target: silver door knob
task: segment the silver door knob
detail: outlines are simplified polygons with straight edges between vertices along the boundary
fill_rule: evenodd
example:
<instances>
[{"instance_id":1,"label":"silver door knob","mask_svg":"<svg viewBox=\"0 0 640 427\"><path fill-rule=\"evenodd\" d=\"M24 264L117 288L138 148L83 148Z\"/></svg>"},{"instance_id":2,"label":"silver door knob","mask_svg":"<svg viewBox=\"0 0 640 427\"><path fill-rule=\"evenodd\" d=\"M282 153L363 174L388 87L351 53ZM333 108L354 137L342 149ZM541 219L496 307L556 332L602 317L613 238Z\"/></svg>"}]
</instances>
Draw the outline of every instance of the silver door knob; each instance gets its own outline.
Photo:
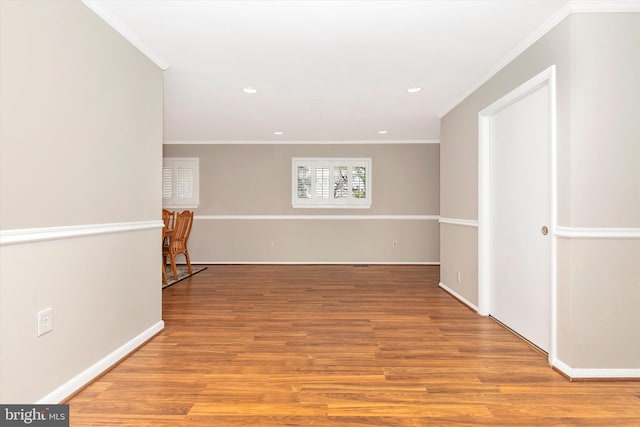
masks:
<instances>
[{"instance_id":1,"label":"silver door knob","mask_svg":"<svg viewBox=\"0 0 640 427\"><path fill-rule=\"evenodd\" d=\"M542 234L546 236L547 235L549 230L547 226L542 226L541 231Z\"/></svg>"}]
</instances>

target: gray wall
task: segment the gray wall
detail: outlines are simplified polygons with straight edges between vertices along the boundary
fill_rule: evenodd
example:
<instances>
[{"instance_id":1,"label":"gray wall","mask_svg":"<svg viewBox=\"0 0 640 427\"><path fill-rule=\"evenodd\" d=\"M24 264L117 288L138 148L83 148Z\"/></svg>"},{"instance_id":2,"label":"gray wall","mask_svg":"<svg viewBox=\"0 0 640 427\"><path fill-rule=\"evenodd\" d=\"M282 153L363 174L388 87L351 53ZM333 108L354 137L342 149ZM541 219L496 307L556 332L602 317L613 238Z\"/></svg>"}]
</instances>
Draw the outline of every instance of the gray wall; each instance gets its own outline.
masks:
<instances>
[{"instance_id":1,"label":"gray wall","mask_svg":"<svg viewBox=\"0 0 640 427\"><path fill-rule=\"evenodd\" d=\"M621 227L640 228L640 123L637 118L640 106L640 14L574 14L567 18L441 119L441 217L477 220L477 143L477 113L554 63L557 74L557 103L558 225L579 233L593 226L608 229ZM572 369L640 369L640 283L640 241L636 239L593 238L558 238L558 330L558 359ZM477 258L477 228L441 224L441 281L472 303L477 304L477 275L473 263ZM456 284L456 271L462 271L463 282Z\"/></svg>"},{"instance_id":2,"label":"gray wall","mask_svg":"<svg viewBox=\"0 0 640 427\"><path fill-rule=\"evenodd\" d=\"M640 227L640 13L623 14L587 14L574 16L572 32L572 50L570 172L570 227ZM570 287L567 308L572 320L562 332L561 337L572 351L563 355L571 366L578 368L606 367L617 368L640 368L640 254L640 239L568 239L564 256L570 260L569 282L561 285Z\"/></svg>"},{"instance_id":3,"label":"gray wall","mask_svg":"<svg viewBox=\"0 0 640 427\"><path fill-rule=\"evenodd\" d=\"M159 252L160 230L151 228L92 235L91 225L128 223L134 230L137 224L159 222L161 202L160 176L162 132L162 75L159 69L79 1L1 1L0 70L0 226L3 233L19 231L28 237L50 227L65 227L61 238L0 245L0 403L26 403L40 400L162 320ZM54 311L54 331L36 338L36 312L51 306ZM84 237L69 237L69 226L90 233Z\"/></svg>"},{"instance_id":4,"label":"gray wall","mask_svg":"<svg viewBox=\"0 0 640 427\"><path fill-rule=\"evenodd\" d=\"M622 14L590 14L576 15L573 20L573 27L571 94L571 225L578 227L639 227L640 221L640 13Z\"/></svg>"},{"instance_id":5,"label":"gray wall","mask_svg":"<svg viewBox=\"0 0 640 427\"><path fill-rule=\"evenodd\" d=\"M316 144L254 144L164 145L164 157L200 157L200 205L196 211L196 220L189 243L192 260L197 262L232 263L278 263L285 262L308 263L355 262L360 263L437 263L439 259L439 227L437 221L439 210L439 144L413 144L391 143L383 144L322 145ZM293 209L291 201L291 157L372 157L372 207L368 209ZM327 215L355 216L370 215L390 215L391 219L326 219ZM242 219L237 216L277 215L285 218ZM434 219L402 219L401 215L434 215ZM225 219L206 219L205 216L233 216ZM394 240L398 242L398 247L391 247Z\"/></svg>"},{"instance_id":6,"label":"gray wall","mask_svg":"<svg viewBox=\"0 0 640 427\"><path fill-rule=\"evenodd\" d=\"M567 200L568 189L566 184L569 174L568 156L570 77L570 44L571 22L570 17L557 26L450 112L441 119L441 217L446 218L478 220L478 112L497 100L551 65L556 64L558 108L558 127L559 199ZM474 304L478 304L477 260L477 232L477 228L459 230L468 227L442 223L441 228L441 281ZM568 202L559 201L559 217L561 223L568 218ZM460 270L462 278L461 284L456 282L456 274ZM452 235L456 244L451 244L447 235Z\"/></svg>"}]
</instances>

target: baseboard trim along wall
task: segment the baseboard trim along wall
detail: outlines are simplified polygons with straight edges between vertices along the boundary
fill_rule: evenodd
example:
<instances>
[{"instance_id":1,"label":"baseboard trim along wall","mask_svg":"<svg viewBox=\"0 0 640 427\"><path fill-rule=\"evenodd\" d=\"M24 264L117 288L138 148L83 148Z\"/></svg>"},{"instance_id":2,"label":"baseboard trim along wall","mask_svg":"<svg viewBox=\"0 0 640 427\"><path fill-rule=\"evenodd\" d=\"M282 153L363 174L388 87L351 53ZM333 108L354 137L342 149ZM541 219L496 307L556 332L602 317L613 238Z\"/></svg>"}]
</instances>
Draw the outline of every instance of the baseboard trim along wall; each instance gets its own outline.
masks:
<instances>
[{"instance_id":1,"label":"baseboard trim along wall","mask_svg":"<svg viewBox=\"0 0 640 427\"><path fill-rule=\"evenodd\" d=\"M325 262L309 261L268 261L264 262L246 261L192 261L191 264L206 265L355 265L353 266L369 265L440 265L440 262L387 262L375 261L371 262L365 261L337 261L333 262L329 261Z\"/></svg>"},{"instance_id":2,"label":"baseboard trim along wall","mask_svg":"<svg viewBox=\"0 0 640 427\"><path fill-rule=\"evenodd\" d=\"M615 379L619 380L624 379L635 379L640 378L640 369L604 369L582 368L572 368L559 360L552 360L552 366L563 374L567 376L571 379L598 379L602 380L611 379Z\"/></svg>"},{"instance_id":3,"label":"baseboard trim along wall","mask_svg":"<svg viewBox=\"0 0 640 427\"><path fill-rule=\"evenodd\" d=\"M550 362L553 367L571 379L598 379L602 380L611 379L633 379L640 378L640 369L635 368L625 369L606 369L584 368L573 368L557 359L555 359ZM439 287L476 312L478 312L478 307L440 281Z\"/></svg>"},{"instance_id":4,"label":"baseboard trim along wall","mask_svg":"<svg viewBox=\"0 0 640 427\"><path fill-rule=\"evenodd\" d=\"M150 221L141 221L114 223L80 225L53 227L47 227L23 229L4 230L0 230L0 246L50 240L62 239L111 233L127 232L157 228L159 229L163 227L163 223L160 219Z\"/></svg>"},{"instance_id":5,"label":"baseboard trim along wall","mask_svg":"<svg viewBox=\"0 0 640 427\"><path fill-rule=\"evenodd\" d=\"M474 304L469 301L461 295L441 282L440 281L439 286L441 288L458 300L469 307L470 308L477 313L478 311L478 307Z\"/></svg>"},{"instance_id":6,"label":"baseboard trim along wall","mask_svg":"<svg viewBox=\"0 0 640 427\"><path fill-rule=\"evenodd\" d=\"M438 215L194 215L195 220L341 220L407 220L436 221L440 220Z\"/></svg>"},{"instance_id":7,"label":"baseboard trim along wall","mask_svg":"<svg viewBox=\"0 0 640 427\"><path fill-rule=\"evenodd\" d=\"M441 140L343 140L339 141L335 140L270 140L198 140L193 141L185 140L168 140L163 143L165 145L378 145L382 144L387 145L414 144L439 144Z\"/></svg>"},{"instance_id":8,"label":"baseboard trim along wall","mask_svg":"<svg viewBox=\"0 0 640 427\"><path fill-rule=\"evenodd\" d=\"M126 343L70 380L60 386L36 402L36 404L57 404L62 402L87 385L104 372L123 359L132 352L152 338L157 334L164 329L164 322L161 320Z\"/></svg>"}]
</instances>

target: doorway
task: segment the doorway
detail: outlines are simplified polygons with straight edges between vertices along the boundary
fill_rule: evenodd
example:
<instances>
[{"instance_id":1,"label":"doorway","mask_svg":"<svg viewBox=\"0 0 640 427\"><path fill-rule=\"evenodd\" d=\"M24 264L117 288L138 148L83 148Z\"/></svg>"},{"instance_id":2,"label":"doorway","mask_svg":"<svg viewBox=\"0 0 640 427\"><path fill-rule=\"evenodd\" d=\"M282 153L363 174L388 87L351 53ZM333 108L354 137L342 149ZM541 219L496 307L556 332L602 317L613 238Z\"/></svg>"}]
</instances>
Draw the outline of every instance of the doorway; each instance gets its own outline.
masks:
<instances>
[{"instance_id":1,"label":"doorway","mask_svg":"<svg viewBox=\"0 0 640 427\"><path fill-rule=\"evenodd\" d=\"M555 245L553 234L555 222L555 67L550 67L479 113L479 257L479 284L478 306L480 314L492 316L547 353L552 361L555 348Z\"/></svg>"}]
</instances>

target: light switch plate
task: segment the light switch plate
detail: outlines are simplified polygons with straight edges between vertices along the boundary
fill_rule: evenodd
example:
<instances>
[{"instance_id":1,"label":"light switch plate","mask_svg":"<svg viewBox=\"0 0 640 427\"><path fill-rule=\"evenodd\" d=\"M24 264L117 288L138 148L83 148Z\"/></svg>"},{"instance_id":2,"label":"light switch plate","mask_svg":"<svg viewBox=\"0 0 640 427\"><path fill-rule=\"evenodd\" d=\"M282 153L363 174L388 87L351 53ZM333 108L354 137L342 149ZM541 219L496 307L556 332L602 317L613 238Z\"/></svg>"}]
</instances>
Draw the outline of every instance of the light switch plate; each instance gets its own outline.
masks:
<instances>
[{"instance_id":1,"label":"light switch plate","mask_svg":"<svg viewBox=\"0 0 640 427\"><path fill-rule=\"evenodd\" d=\"M37 313L37 336L40 336L53 330L53 311L52 306L48 308L43 310Z\"/></svg>"}]
</instances>

